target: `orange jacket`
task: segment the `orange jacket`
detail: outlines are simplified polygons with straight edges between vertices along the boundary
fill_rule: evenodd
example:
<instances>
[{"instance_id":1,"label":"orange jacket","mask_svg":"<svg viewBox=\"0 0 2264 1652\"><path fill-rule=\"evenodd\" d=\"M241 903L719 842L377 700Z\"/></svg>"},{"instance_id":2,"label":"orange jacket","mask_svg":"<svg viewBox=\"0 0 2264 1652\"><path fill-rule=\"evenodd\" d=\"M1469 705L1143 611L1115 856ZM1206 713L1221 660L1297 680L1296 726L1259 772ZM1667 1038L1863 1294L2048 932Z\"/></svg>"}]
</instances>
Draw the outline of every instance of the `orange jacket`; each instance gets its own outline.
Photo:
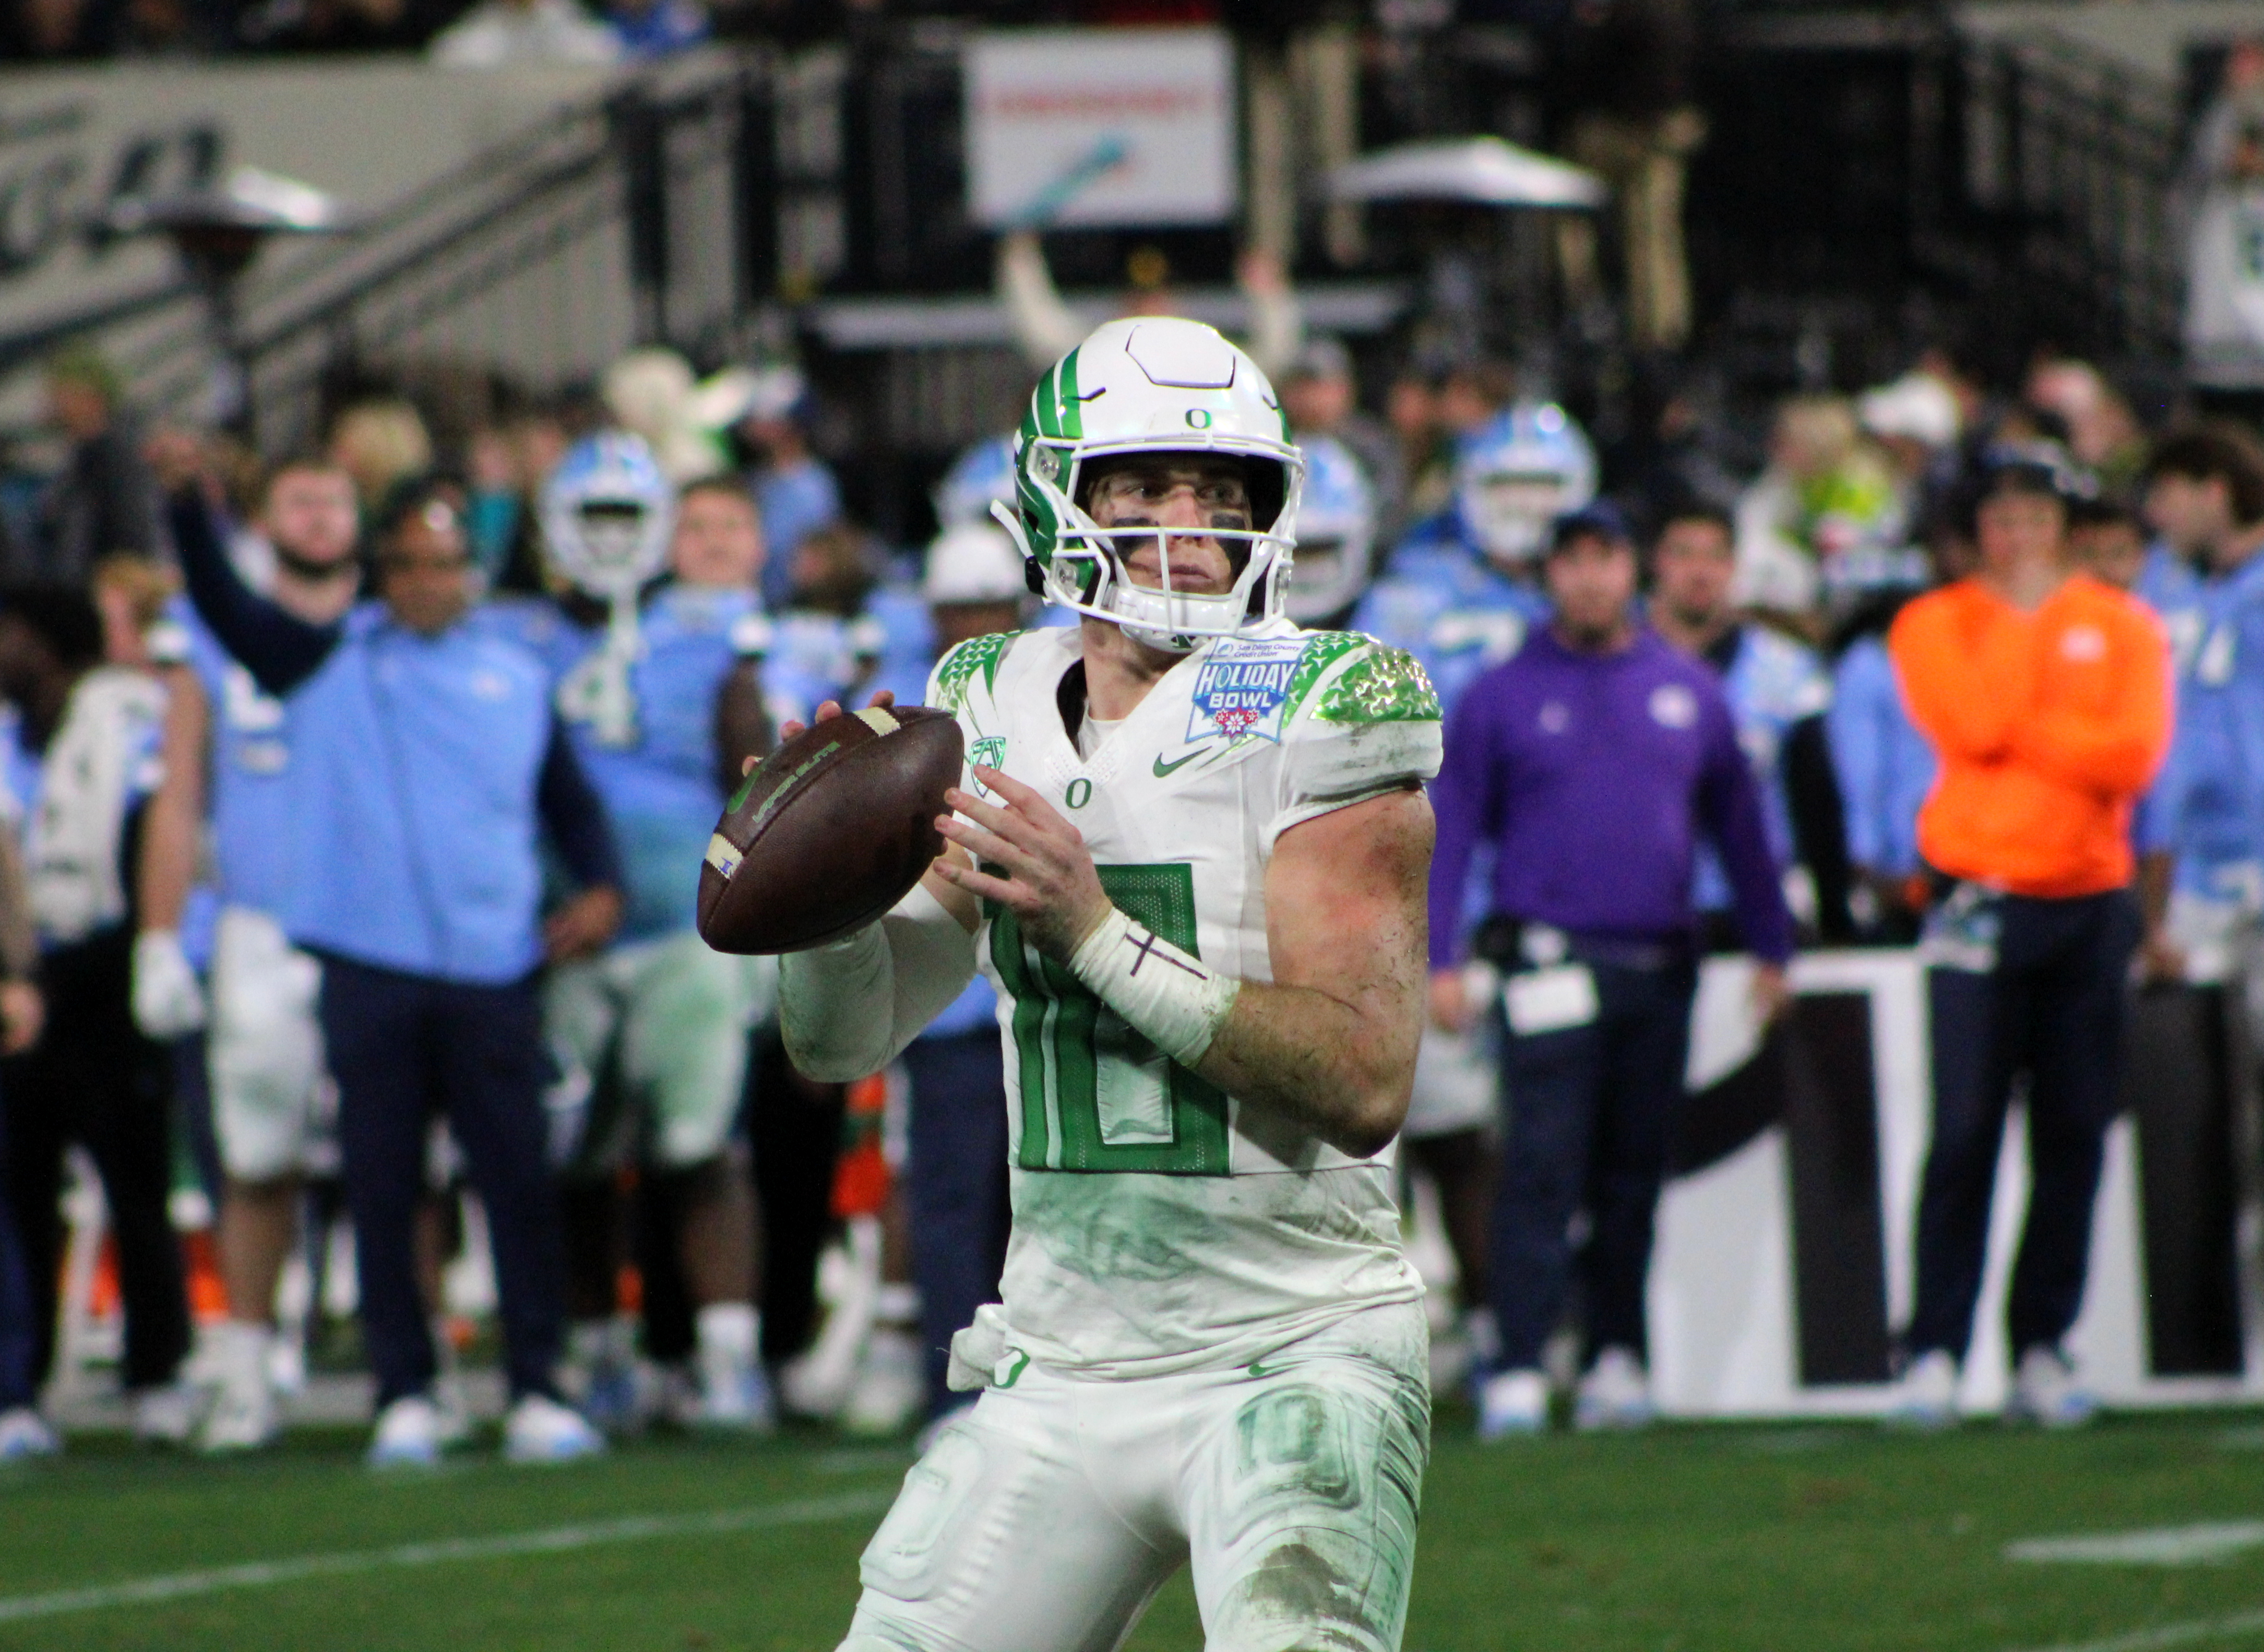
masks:
<instances>
[{"instance_id":1,"label":"orange jacket","mask_svg":"<svg viewBox=\"0 0 2264 1652\"><path fill-rule=\"evenodd\" d=\"M1939 753L1939 776L1919 816L1918 843L1926 861L1941 871L2023 895L2064 899L2124 886L2134 870L2129 831L2131 805L2159 769L2171 737L2171 667L2160 625L2139 602L2088 575L2077 573L2033 613L2021 611L1970 578L1914 600L1900 612L1889 641L1906 709Z\"/></svg>"}]
</instances>

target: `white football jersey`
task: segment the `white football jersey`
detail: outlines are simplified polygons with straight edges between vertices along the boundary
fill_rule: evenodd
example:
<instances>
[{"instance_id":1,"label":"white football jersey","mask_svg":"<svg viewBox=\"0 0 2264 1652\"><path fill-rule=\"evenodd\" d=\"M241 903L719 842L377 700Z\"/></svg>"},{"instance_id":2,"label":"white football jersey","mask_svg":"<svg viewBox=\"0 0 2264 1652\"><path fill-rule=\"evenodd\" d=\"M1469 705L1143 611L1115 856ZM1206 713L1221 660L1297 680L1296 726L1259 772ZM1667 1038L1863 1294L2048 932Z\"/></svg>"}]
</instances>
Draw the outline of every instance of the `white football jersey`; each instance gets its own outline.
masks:
<instances>
[{"instance_id":1,"label":"white football jersey","mask_svg":"<svg viewBox=\"0 0 2264 1652\"><path fill-rule=\"evenodd\" d=\"M977 956L998 994L1010 1117L1013 1228L1002 1294L1012 1346L1049 1365L1108 1377L1244 1365L1362 1307L1419 1297L1421 1285L1403 1256L1388 1160L1354 1161L1277 1115L1245 1105L1165 1058L1058 964L1025 942L1012 913L987 903ZM1276 839L1303 820L1433 776L1442 753L1439 701L1412 657L1356 634L1304 631L1282 620L1254 637L1210 641L1182 659L1084 760L1058 698L1065 674L1082 659L1076 629L976 638L946 655L929 683L928 701L960 718L969 763L995 767L1039 791L1082 833L1112 901L1135 920L1231 977L1270 982L1264 882Z\"/></svg>"}]
</instances>

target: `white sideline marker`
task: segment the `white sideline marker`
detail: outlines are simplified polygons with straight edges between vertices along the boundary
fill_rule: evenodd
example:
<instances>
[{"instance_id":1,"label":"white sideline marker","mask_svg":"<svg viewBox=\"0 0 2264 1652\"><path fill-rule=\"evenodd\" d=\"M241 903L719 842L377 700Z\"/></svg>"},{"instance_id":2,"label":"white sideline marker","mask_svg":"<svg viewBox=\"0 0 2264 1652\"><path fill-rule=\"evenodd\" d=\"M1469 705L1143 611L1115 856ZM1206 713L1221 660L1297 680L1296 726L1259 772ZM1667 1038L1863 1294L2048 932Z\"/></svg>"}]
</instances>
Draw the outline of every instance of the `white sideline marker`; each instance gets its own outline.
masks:
<instances>
[{"instance_id":1,"label":"white sideline marker","mask_svg":"<svg viewBox=\"0 0 2264 1652\"><path fill-rule=\"evenodd\" d=\"M2167 1625L2101 1640L2044 1648L2039 1652L2147 1652L2199 1642L2215 1641L2264 1634L2264 1611L2253 1611L2227 1617Z\"/></svg>"},{"instance_id":2,"label":"white sideline marker","mask_svg":"<svg viewBox=\"0 0 2264 1652\"><path fill-rule=\"evenodd\" d=\"M2021 1540L2007 1545L2003 1554L2007 1560L2024 1562L2185 1566L2218 1563L2253 1548L2264 1547L2264 1520L2200 1524L2111 1533Z\"/></svg>"},{"instance_id":3,"label":"white sideline marker","mask_svg":"<svg viewBox=\"0 0 2264 1652\"><path fill-rule=\"evenodd\" d=\"M894 1501L894 1489L795 1500L774 1504L686 1515L632 1517L526 1532L404 1544L386 1548L335 1553L156 1576L115 1583L0 1599L0 1622L10 1622L289 1583L316 1577L533 1554L562 1553L617 1543L682 1536L720 1535L767 1528L821 1524L878 1512Z\"/></svg>"}]
</instances>

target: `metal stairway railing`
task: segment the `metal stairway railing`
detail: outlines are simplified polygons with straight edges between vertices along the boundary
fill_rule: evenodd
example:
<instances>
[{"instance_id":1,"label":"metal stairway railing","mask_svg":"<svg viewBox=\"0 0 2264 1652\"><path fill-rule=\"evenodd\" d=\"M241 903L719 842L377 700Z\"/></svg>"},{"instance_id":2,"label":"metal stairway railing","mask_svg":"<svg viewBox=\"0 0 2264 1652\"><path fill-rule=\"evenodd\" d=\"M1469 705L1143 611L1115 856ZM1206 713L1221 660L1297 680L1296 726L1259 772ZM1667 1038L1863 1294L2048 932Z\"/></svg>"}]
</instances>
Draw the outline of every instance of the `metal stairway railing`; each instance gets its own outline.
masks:
<instances>
[{"instance_id":1,"label":"metal stairway railing","mask_svg":"<svg viewBox=\"0 0 2264 1652\"><path fill-rule=\"evenodd\" d=\"M342 373L377 364L446 359L498 370L537 389L586 379L634 344L665 341L710 357L739 350L770 280L762 271L769 189L763 176L771 120L771 73L762 55L715 51L677 61L616 84L605 96L567 109L402 200L354 234L252 273L239 297L240 335L257 444L275 452L308 440L318 427L325 387ZM185 299L120 335L120 357L138 404L158 416L200 417L219 364L202 309Z\"/></svg>"},{"instance_id":2,"label":"metal stairway railing","mask_svg":"<svg viewBox=\"0 0 2264 1652\"><path fill-rule=\"evenodd\" d=\"M1956 106L1944 112L1956 122L1961 173L1955 193L1998 257L1997 284L2044 329L2072 331L2061 344L2140 360L2175 356L2183 295L2184 248L2178 200L2182 126L2176 95L2168 84L2055 35L1964 39L1958 52Z\"/></svg>"}]
</instances>

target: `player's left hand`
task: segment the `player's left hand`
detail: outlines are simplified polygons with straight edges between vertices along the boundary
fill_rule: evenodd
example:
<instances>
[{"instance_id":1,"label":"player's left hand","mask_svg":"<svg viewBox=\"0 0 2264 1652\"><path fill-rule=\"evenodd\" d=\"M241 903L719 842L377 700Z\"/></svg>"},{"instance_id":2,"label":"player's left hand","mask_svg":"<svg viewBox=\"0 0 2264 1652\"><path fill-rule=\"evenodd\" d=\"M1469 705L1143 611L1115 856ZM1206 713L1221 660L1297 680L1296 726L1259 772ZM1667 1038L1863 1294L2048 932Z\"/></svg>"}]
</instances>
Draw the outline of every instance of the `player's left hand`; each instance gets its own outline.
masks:
<instances>
[{"instance_id":1,"label":"player's left hand","mask_svg":"<svg viewBox=\"0 0 2264 1652\"><path fill-rule=\"evenodd\" d=\"M988 802L956 787L947 791L946 801L961 816L939 816L938 830L983 864L1003 867L1011 876L1004 878L940 859L934 868L940 876L977 898L996 900L1016 913L1025 935L1044 954L1065 964L1092 929L1107 917L1111 906L1080 833L1036 791L992 768L978 766L974 772L999 801Z\"/></svg>"},{"instance_id":2,"label":"player's left hand","mask_svg":"<svg viewBox=\"0 0 2264 1652\"><path fill-rule=\"evenodd\" d=\"M611 941L621 921L625 908L620 891L603 885L584 891L552 913L543 924L547 961L556 963L588 957L602 950Z\"/></svg>"},{"instance_id":3,"label":"player's left hand","mask_svg":"<svg viewBox=\"0 0 2264 1652\"><path fill-rule=\"evenodd\" d=\"M820 724L845 714L840 702L829 700L821 703L813 713L814 722ZM789 719L780 725L777 742L782 744L800 735L809 726L797 720ZM896 698L893 690L883 689L874 692L868 702L868 707L887 709L894 706ZM750 754L743 760L740 771L743 776L751 772L762 759Z\"/></svg>"}]
</instances>

